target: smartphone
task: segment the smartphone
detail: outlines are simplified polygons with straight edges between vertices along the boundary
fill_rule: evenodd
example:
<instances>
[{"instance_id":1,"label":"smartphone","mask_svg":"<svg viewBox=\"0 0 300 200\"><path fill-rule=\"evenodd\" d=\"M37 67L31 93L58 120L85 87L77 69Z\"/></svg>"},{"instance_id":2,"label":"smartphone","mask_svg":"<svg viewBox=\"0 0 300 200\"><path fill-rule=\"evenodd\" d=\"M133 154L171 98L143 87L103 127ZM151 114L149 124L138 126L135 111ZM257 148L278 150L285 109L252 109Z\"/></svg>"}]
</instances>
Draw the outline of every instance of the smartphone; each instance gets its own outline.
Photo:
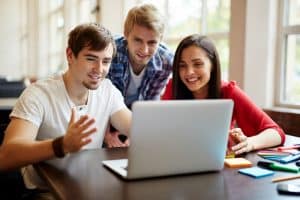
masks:
<instances>
[{"instance_id":1,"label":"smartphone","mask_svg":"<svg viewBox=\"0 0 300 200\"><path fill-rule=\"evenodd\" d=\"M81 116L85 115L86 113L87 115L87 105L79 105L81 106L77 106L75 107L76 113L75 120L79 120Z\"/></svg>"},{"instance_id":2,"label":"smartphone","mask_svg":"<svg viewBox=\"0 0 300 200\"><path fill-rule=\"evenodd\" d=\"M300 195L300 185L294 184L280 183L282 184L278 184L277 187L277 189L278 193L283 194L289 194L296 195Z\"/></svg>"}]
</instances>

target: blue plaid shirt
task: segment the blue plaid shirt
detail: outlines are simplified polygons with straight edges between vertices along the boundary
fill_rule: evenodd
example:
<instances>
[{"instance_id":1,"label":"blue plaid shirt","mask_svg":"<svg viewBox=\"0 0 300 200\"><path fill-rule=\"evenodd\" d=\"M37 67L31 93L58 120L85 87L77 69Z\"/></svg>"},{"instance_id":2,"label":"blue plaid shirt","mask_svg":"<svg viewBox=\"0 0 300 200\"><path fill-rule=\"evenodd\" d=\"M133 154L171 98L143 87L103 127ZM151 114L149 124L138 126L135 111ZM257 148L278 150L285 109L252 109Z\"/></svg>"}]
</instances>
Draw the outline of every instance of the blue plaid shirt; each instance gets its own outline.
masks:
<instances>
[{"instance_id":1,"label":"blue plaid shirt","mask_svg":"<svg viewBox=\"0 0 300 200\"><path fill-rule=\"evenodd\" d=\"M152 100L160 98L160 94L162 90L165 86L170 75L172 71L173 53L160 43L156 52L153 56L148 63L146 67L144 76L140 86L137 92L137 100ZM124 37L117 37L115 40L117 48L117 54L112 61L108 77L112 82L121 92L126 102L126 95L130 80L129 58L127 46L127 42ZM126 105L130 108L132 105Z\"/></svg>"}]
</instances>

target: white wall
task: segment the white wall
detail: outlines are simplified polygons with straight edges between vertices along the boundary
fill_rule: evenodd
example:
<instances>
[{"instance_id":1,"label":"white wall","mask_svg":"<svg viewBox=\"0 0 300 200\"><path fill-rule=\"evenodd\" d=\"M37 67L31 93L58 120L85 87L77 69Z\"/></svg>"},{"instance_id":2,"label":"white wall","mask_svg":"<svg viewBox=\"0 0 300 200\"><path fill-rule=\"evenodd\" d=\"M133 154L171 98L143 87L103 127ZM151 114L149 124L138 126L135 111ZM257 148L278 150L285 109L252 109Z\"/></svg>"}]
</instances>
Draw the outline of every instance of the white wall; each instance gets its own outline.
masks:
<instances>
[{"instance_id":1,"label":"white wall","mask_svg":"<svg viewBox=\"0 0 300 200\"><path fill-rule=\"evenodd\" d=\"M0 18L1 29L0 34L0 58L1 62L0 67L0 76L8 76L12 78L20 78L24 74L22 66L20 62L21 57L20 34L20 13L21 13L19 0L10 0L8 1L1 1L0 8L1 17Z\"/></svg>"},{"instance_id":2,"label":"white wall","mask_svg":"<svg viewBox=\"0 0 300 200\"><path fill-rule=\"evenodd\" d=\"M273 81L275 65L274 60L276 40L276 28L277 18L276 14L277 4L278 1L268 0L260 1L262 0L248 0L246 9L246 27L245 52L244 75L244 90L256 104L262 107L266 107L272 105L273 93Z\"/></svg>"}]
</instances>

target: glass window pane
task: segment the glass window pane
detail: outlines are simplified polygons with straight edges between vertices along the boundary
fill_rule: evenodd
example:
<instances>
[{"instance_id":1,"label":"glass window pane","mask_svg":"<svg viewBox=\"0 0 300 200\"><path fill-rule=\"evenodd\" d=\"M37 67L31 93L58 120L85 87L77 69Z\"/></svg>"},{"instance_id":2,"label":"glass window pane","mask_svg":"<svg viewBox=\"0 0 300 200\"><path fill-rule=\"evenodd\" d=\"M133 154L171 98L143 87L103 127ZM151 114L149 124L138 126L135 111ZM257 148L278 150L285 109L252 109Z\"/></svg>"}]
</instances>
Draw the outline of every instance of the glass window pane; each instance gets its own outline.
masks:
<instances>
[{"instance_id":1,"label":"glass window pane","mask_svg":"<svg viewBox=\"0 0 300 200\"><path fill-rule=\"evenodd\" d=\"M288 19L288 25L294 25L298 24L299 26L300 22L300 0L290 0L286 3L288 3L288 17L287 15Z\"/></svg>"},{"instance_id":2,"label":"glass window pane","mask_svg":"<svg viewBox=\"0 0 300 200\"><path fill-rule=\"evenodd\" d=\"M49 0L50 6L50 11L54 11L58 9L62 6L63 6L64 0L51 0L50 2Z\"/></svg>"},{"instance_id":3,"label":"glass window pane","mask_svg":"<svg viewBox=\"0 0 300 200\"><path fill-rule=\"evenodd\" d=\"M81 0L79 4L79 8L80 10L78 14L79 14L79 23L85 23L89 22L90 18L90 1L88 0Z\"/></svg>"},{"instance_id":4,"label":"glass window pane","mask_svg":"<svg viewBox=\"0 0 300 200\"><path fill-rule=\"evenodd\" d=\"M230 0L211 0L207 1L207 31L208 33L215 32L228 32L230 28L229 29L230 21Z\"/></svg>"},{"instance_id":5,"label":"glass window pane","mask_svg":"<svg viewBox=\"0 0 300 200\"><path fill-rule=\"evenodd\" d=\"M63 14L61 13L57 13L56 15L52 15L50 19L50 41L51 39L50 47L50 51L54 52L57 51L61 50L63 46L63 35L64 21Z\"/></svg>"},{"instance_id":6,"label":"glass window pane","mask_svg":"<svg viewBox=\"0 0 300 200\"><path fill-rule=\"evenodd\" d=\"M179 43L183 38L184 37L180 37L178 38L166 39L164 40L167 45L169 49L171 49L174 54L175 54L176 49Z\"/></svg>"},{"instance_id":7,"label":"glass window pane","mask_svg":"<svg viewBox=\"0 0 300 200\"><path fill-rule=\"evenodd\" d=\"M228 38L224 38L226 39L222 39L214 40L217 50L219 54L220 62L221 66L221 70L222 80L228 80L228 76L229 56L229 43Z\"/></svg>"},{"instance_id":8,"label":"glass window pane","mask_svg":"<svg viewBox=\"0 0 300 200\"><path fill-rule=\"evenodd\" d=\"M286 54L286 59L285 78L285 83L283 99L286 103L296 104L300 105L300 34L296 35L290 35L287 37Z\"/></svg>"},{"instance_id":9,"label":"glass window pane","mask_svg":"<svg viewBox=\"0 0 300 200\"><path fill-rule=\"evenodd\" d=\"M49 66L50 64L49 72L47 73L51 74L54 74L59 72L63 69L64 65L62 55L62 53L61 52L54 54L50 55L50 59Z\"/></svg>"},{"instance_id":10,"label":"glass window pane","mask_svg":"<svg viewBox=\"0 0 300 200\"><path fill-rule=\"evenodd\" d=\"M78 17L78 23L82 23L97 22L99 13L99 6L97 0L80 0L78 4L78 10L79 8Z\"/></svg>"},{"instance_id":11,"label":"glass window pane","mask_svg":"<svg viewBox=\"0 0 300 200\"><path fill-rule=\"evenodd\" d=\"M90 22L97 22L99 21L100 9L100 5L99 5L97 0L89 0L91 1L90 6L91 9Z\"/></svg>"},{"instance_id":12,"label":"glass window pane","mask_svg":"<svg viewBox=\"0 0 300 200\"><path fill-rule=\"evenodd\" d=\"M202 1L186 0L171 0L168 6L169 11L168 16L168 32L167 30L168 37L172 38L176 38L189 35L190 34L196 33L200 33L201 31L201 11Z\"/></svg>"},{"instance_id":13,"label":"glass window pane","mask_svg":"<svg viewBox=\"0 0 300 200\"><path fill-rule=\"evenodd\" d=\"M64 30L63 32L64 26L64 21L63 10L61 6L56 12L52 13L51 13L50 17L49 32L50 36L49 45L49 69L48 73L52 74L58 71L62 68L62 65L61 65L63 57L63 53L64 41L63 42L64 36Z\"/></svg>"}]
</instances>

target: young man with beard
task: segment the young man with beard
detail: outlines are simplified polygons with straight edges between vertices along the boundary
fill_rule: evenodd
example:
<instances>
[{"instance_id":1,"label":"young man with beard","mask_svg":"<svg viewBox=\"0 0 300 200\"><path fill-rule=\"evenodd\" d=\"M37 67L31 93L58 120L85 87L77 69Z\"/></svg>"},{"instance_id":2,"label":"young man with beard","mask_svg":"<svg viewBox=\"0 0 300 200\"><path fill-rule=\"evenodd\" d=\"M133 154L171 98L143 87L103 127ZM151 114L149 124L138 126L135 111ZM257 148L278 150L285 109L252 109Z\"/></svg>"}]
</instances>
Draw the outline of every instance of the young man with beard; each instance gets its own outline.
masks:
<instances>
[{"instance_id":1,"label":"young man with beard","mask_svg":"<svg viewBox=\"0 0 300 200\"><path fill-rule=\"evenodd\" d=\"M27 88L20 97L10 115L11 121L6 130L4 140L0 150L0 170L13 169L23 167L22 172L25 184L29 188L43 188L43 184L30 164L42 161L46 161L54 165L60 165L60 159L54 159L63 157L67 154L78 152L83 148L101 148L105 131L108 121L116 128L124 134L128 134L131 122L131 112L124 103L122 95L116 87L112 84L110 80L105 78L116 50L114 41L110 32L102 26L97 24L84 24L76 27L70 32L66 54L68 65L67 71L63 74L38 81Z\"/></svg>"}]
</instances>

